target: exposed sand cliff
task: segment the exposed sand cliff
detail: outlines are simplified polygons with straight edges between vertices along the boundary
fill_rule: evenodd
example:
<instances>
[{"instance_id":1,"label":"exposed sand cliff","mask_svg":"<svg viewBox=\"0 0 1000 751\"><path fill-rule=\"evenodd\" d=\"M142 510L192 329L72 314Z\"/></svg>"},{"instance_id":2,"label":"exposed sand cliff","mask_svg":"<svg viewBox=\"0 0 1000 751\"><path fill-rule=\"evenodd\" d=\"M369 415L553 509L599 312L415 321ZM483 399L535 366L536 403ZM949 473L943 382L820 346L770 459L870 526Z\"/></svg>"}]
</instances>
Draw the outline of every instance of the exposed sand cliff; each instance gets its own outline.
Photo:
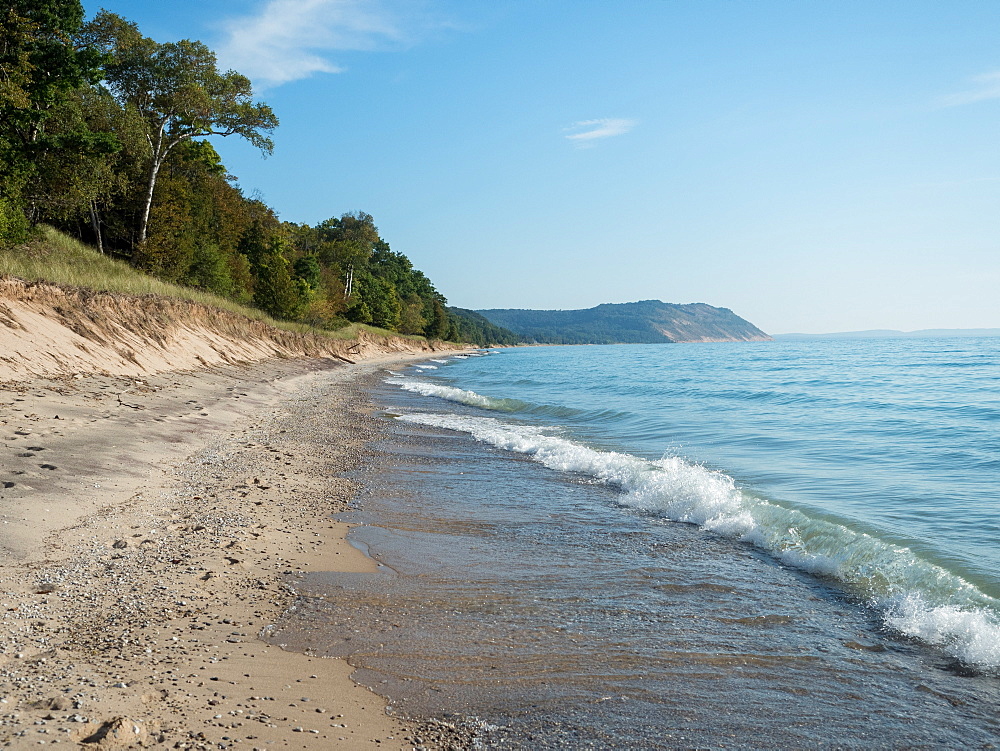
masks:
<instances>
[{"instance_id":1,"label":"exposed sand cliff","mask_svg":"<svg viewBox=\"0 0 1000 751\"><path fill-rule=\"evenodd\" d=\"M158 297L136 297L68 288L5 277L0 278L0 382L36 377L96 373L107 375L134 376L193 369L208 365L241 364L274 358L321 357L355 360L391 353L433 351L433 344L403 337L377 337L362 331L357 341L332 339L313 334L286 331L243 316L191 302Z\"/></svg>"},{"instance_id":2,"label":"exposed sand cliff","mask_svg":"<svg viewBox=\"0 0 1000 751\"><path fill-rule=\"evenodd\" d=\"M224 749L378 749L468 748L468 739L445 723L406 724L386 715L384 700L350 682L347 662L285 652L259 638L296 601L286 584L297 571L372 571L376 564L345 541L347 527L332 517L345 509L355 490L340 474L364 462L376 422L356 381L361 374L376 377L386 363L430 355L432 345L415 340L369 336L351 342L283 331L240 316L187 302L70 290L0 277L0 690L0 746L18 749L59 742L66 746L122 751L135 748Z\"/></svg>"}]
</instances>

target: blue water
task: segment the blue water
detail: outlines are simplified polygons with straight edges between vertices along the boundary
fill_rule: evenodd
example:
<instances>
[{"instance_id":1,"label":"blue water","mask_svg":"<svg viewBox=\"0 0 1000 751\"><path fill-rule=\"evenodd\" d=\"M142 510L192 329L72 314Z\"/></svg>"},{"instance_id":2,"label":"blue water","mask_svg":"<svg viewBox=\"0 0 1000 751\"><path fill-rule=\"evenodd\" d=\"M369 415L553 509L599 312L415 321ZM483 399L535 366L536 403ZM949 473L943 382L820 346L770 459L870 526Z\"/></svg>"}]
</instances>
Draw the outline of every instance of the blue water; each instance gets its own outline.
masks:
<instances>
[{"instance_id":1,"label":"blue water","mask_svg":"<svg viewBox=\"0 0 1000 751\"><path fill-rule=\"evenodd\" d=\"M380 574L310 574L297 584L302 599L272 638L288 648L349 659L357 679L388 698L395 712L472 725L482 749L858 748L996 747L1000 742L1000 562L998 498L1000 339L901 339L716 344L517 348L480 356L446 355L378 375L372 391L376 423L386 431L366 472L350 538L382 564Z\"/></svg>"},{"instance_id":2,"label":"blue water","mask_svg":"<svg viewBox=\"0 0 1000 751\"><path fill-rule=\"evenodd\" d=\"M390 384L437 400L433 410L403 411L402 420L467 433L484 443L525 455L559 472L585 475L620 491L619 504L648 514L687 522L754 545L801 570L831 579L878 610L888 627L942 649L965 664L987 670L1000 668L1000 403L1000 338L942 338L601 347L545 347L495 351L487 357L445 358L389 379Z\"/></svg>"}]
</instances>

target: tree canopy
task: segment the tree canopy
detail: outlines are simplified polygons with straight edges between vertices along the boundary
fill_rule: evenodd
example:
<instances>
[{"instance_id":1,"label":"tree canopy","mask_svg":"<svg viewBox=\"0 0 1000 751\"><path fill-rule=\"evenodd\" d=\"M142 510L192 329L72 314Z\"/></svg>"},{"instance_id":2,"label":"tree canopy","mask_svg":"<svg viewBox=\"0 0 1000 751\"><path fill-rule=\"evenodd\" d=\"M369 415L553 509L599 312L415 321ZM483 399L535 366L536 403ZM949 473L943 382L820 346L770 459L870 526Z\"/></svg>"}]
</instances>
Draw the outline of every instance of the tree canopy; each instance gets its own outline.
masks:
<instances>
[{"instance_id":1,"label":"tree canopy","mask_svg":"<svg viewBox=\"0 0 1000 751\"><path fill-rule=\"evenodd\" d=\"M274 317L333 329L357 321L405 334L493 343L510 334L448 307L446 299L404 254L390 248L370 214L360 211L341 212L311 226L284 222L263 202L244 195L211 143L213 137L239 136L269 155L278 118L267 104L254 100L250 81L236 71L219 71L215 53L199 41L158 42L143 35L133 22L103 10L86 23L80 0L7 0L0 11L0 244L15 245L26 238L35 224L46 222L166 280L204 289L265 311Z\"/></svg>"},{"instance_id":2,"label":"tree canopy","mask_svg":"<svg viewBox=\"0 0 1000 751\"><path fill-rule=\"evenodd\" d=\"M248 78L234 71L218 72L215 53L201 42L184 40L174 43L158 43L142 35L135 24L107 11L101 11L83 30L82 38L105 54L107 61L102 74L108 89L122 108L134 108L145 125L145 139L149 148L145 198L138 222L137 243L145 242L157 177L168 155L181 143L198 137L240 135L268 155L273 151L273 143L269 135L278 126L278 120L269 106L252 100L252 85Z\"/></svg>"}]
</instances>

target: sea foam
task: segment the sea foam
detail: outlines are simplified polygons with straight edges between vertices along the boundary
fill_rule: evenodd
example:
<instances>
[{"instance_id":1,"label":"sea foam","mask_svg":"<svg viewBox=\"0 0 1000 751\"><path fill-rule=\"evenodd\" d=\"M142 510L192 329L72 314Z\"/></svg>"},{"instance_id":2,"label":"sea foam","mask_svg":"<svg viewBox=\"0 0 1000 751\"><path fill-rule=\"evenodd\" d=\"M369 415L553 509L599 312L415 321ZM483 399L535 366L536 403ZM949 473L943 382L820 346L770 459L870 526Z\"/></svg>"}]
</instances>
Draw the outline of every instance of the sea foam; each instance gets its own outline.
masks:
<instances>
[{"instance_id":1,"label":"sea foam","mask_svg":"<svg viewBox=\"0 0 1000 751\"><path fill-rule=\"evenodd\" d=\"M399 374L394 374L396 377L386 379L386 383L399 386L405 390L425 396L431 396L454 402L485 409L511 412L523 404L514 400L500 399L484 396L472 391L457 388L404 377Z\"/></svg>"},{"instance_id":2,"label":"sea foam","mask_svg":"<svg viewBox=\"0 0 1000 751\"><path fill-rule=\"evenodd\" d=\"M988 668L1000 668L1000 604L960 577L917 556L910 550L841 524L758 498L740 489L729 475L673 456L654 461L624 453L597 450L556 434L554 429L504 422L495 418L452 414L414 413L398 415L400 421L465 432L482 442L527 456L553 470L579 474L621 490L620 505L689 524L757 546L787 564L820 576L832 577L884 614L884 623L900 633L939 647L967 664ZM490 409L504 401L456 388L407 379L390 380L406 390Z\"/></svg>"}]
</instances>

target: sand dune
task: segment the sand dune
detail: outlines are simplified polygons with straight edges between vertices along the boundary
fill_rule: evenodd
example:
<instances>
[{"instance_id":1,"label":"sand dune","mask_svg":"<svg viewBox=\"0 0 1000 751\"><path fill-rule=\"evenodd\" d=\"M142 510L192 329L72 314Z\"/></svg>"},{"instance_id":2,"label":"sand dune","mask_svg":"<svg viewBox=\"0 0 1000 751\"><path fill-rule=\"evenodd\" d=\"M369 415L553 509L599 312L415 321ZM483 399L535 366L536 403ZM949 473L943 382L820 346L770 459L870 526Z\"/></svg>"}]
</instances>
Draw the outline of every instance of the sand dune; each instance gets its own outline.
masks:
<instances>
[{"instance_id":1,"label":"sand dune","mask_svg":"<svg viewBox=\"0 0 1000 751\"><path fill-rule=\"evenodd\" d=\"M385 715L385 701L348 680L352 668L343 661L287 653L259 638L295 601L287 585L300 570L367 570L376 564L345 542L346 527L334 520L355 491L339 474L366 460L365 444L375 428L357 380L396 360L428 356L426 345L407 340L364 339L356 345L270 329L259 323L189 303L95 294L5 279L0 281L0 577L4 592L0 607L0 744L17 749L55 741L95 748L396 748L467 746L446 724L407 725Z\"/></svg>"}]
</instances>

